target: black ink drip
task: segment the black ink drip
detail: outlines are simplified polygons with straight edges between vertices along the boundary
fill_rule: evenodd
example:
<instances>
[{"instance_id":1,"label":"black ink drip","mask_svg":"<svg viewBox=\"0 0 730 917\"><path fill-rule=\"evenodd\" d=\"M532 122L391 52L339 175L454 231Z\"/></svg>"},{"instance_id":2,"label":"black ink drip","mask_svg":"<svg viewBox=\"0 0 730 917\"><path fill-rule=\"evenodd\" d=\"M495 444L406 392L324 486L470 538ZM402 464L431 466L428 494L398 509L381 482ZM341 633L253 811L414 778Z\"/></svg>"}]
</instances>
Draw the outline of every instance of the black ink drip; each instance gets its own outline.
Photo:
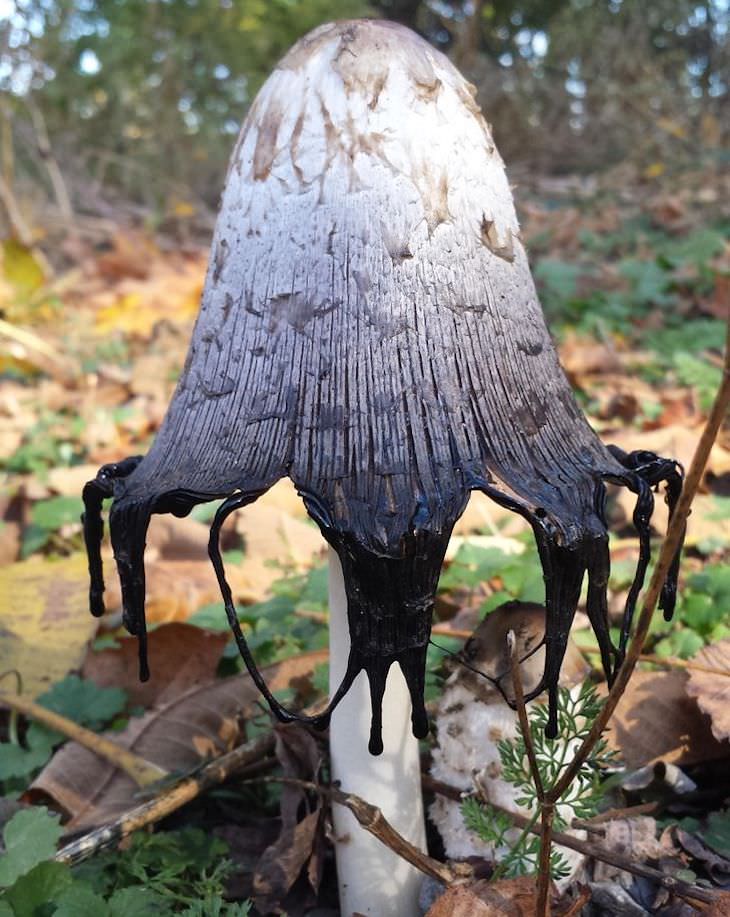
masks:
<instances>
[{"instance_id":1,"label":"black ink drip","mask_svg":"<svg viewBox=\"0 0 730 917\"><path fill-rule=\"evenodd\" d=\"M653 506L652 488L663 484L671 518L682 488L683 471L677 463L644 451L629 453L609 447L626 473L609 472L596 478L591 520L569 538L544 512L504 493L488 479L474 478L470 485L531 522L545 579L546 626L545 631L546 662L542 680L527 696L528 701L547 690L549 706L548 737L557 735L557 690L559 674L584 577L588 577L587 613L598 642L602 664L610 684L623 660L637 601L649 561L649 524ZM425 667L434 598L449 534L414 528L402 538L400 556L384 556L365 547L363 538L338 530L322 502L311 494L304 494L306 507L341 560L346 588L351 647L345 675L325 711L311 718L287 709L272 695L253 658L240 625L224 569L219 542L221 526L228 515L254 501L263 489L229 495L218 509L210 532L209 553L221 590L228 620L244 663L275 716L283 722L305 722L321 730L328 726L331 714L361 670L365 670L370 686L372 716L369 749L372 754L382 753L382 700L389 668L397 662L403 672L412 702L413 734L422 739L429 732L424 700ZM152 512L172 512L180 517L209 496L179 491L154 499L120 499L111 507L110 522L112 542L122 587L125 627L139 639L140 679L149 678L146 647L144 553L146 532ZM606 596L610 564L605 517L605 480L626 486L638 495L633 518L641 549L636 571L626 602L618 647L613 646L609 633ZM141 460L137 456L106 467L83 490L85 509L82 519L89 563L91 611L97 616L103 613L103 580L100 547L103 531L101 512L103 499L114 496ZM675 606L679 555L678 549L662 591L661 606L668 621Z\"/></svg>"}]
</instances>

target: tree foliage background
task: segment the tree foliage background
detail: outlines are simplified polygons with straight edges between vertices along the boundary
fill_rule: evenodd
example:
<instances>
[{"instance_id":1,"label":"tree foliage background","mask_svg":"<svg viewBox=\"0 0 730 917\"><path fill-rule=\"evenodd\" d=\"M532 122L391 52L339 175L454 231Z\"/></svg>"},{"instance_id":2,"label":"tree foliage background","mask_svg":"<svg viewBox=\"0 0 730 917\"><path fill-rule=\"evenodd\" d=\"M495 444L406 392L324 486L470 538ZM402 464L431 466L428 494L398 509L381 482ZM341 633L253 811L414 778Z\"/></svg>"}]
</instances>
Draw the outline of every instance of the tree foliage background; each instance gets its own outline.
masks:
<instances>
[{"instance_id":1,"label":"tree foliage background","mask_svg":"<svg viewBox=\"0 0 730 917\"><path fill-rule=\"evenodd\" d=\"M703 155L718 163L728 136L729 13L727 0L468 0L184 0L4 0L0 5L0 67L3 198L19 187L39 205L60 195L47 161L58 163L75 211L110 212L124 199L155 213L184 212L189 206L214 205L233 140L253 96L277 60L296 39L322 21L361 15L391 18L409 25L451 56L478 88L480 103L494 126L498 144L509 165L537 167L543 172L596 171L630 159L649 172Z\"/></svg>"}]
</instances>

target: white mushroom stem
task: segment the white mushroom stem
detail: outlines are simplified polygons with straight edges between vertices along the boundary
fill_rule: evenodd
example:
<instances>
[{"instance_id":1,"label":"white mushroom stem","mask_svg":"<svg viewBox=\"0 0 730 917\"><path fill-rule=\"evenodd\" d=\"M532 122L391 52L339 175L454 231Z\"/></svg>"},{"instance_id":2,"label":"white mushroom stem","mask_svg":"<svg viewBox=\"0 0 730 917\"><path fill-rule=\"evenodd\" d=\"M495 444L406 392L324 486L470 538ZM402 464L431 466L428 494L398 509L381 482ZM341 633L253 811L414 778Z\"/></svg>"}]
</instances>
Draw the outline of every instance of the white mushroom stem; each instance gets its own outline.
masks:
<instances>
[{"instance_id":1,"label":"white mushroom stem","mask_svg":"<svg viewBox=\"0 0 730 917\"><path fill-rule=\"evenodd\" d=\"M418 742L412 735L410 718L411 706L405 680L398 666L394 664L390 671L383 703L383 753L375 758L368 753L371 713L370 697L365 673L361 672L333 714L330 729L330 745L333 779L339 781L344 791L354 793L380 808L388 822L413 844L425 850L425 835ZM380 917L415 917L419 914L418 897L422 877L420 873L361 827L347 809L335 805L333 811L336 855L341 913L345 917L355 913ZM330 694L335 691L344 675L350 644L347 616L347 602L340 562L335 552L329 548Z\"/></svg>"}]
</instances>

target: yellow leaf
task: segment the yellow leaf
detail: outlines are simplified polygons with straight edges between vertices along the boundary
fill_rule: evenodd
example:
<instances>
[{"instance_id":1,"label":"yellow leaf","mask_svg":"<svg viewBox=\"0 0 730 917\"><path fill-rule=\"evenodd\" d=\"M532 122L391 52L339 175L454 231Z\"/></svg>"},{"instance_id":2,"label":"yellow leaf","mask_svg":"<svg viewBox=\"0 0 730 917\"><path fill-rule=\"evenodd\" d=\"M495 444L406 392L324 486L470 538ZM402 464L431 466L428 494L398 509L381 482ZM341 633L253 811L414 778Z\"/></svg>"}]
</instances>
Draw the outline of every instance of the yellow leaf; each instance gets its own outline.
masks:
<instances>
[{"instance_id":1,"label":"yellow leaf","mask_svg":"<svg viewBox=\"0 0 730 917\"><path fill-rule=\"evenodd\" d=\"M657 118L656 124L661 130L670 135L679 139L686 139L686 132L682 125L670 118L664 117Z\"/></svg>"},{"instance_id":2,"label":"yellow leaf","mask_svg":"<svg viewBox=\"0 0 730 917\"><path fill-rule=\"evenodd\" d=\"M643 173L645 178L652 179L659 177L665 172L665 165L661 162L655 162L647 166Z\"/></svg>"},{"instance_id":3,"label":"yellow leaf","mask_svg":"<svg viewBox=\"0 0 730 917\"><path fill-rule=\"evenodd\" d=\"M187 201L182 200L174 202L172 210L173 215L179 218L185 218L193 216L196 211L194 205Z\"/></svg>"},{"instance_id":4,"label":"yellow leaf","mask_svg":"<svg viewBox=\"0 0 730 917\"><path fill-rule=\"evenodd\" d=\"M153 310L149 309L139 293L130 293L119 298L114 304L100 310L96 317L96 327L98 332L105 334L117 331L129 334L138 334L145 337L151 333L155 324L159 319L159 315Z\"/></svg>"},{"instance_id":5,"label":"yellow leaf","mask_svg":"<svg viewBox=\"0 0 730 917\"><path fill-rule=\"evenodd\" d=\"M6 280L20 296L29 296L43 285L45 279L43 270L30 250L14 240L5 240L2 244L2 255L3 273Z\"/></svg>"},{"instance_id":6,"label":"yellow leaf","mask_svg":"<svg viewBox=\"0 0 730 917\"><path fill-rule=\"evenodd\" d=\"M86 558L79 554L59 561L37 557L0 569L0 673L15 669L22 675L24 697L34 698L47 690L50 686L81 666L89 643L96 632L98 621L90 615L88 608L88 574ZM12 689L12 680L6 681L3 687L8 694Z\"/></svg>"}]
</instances>

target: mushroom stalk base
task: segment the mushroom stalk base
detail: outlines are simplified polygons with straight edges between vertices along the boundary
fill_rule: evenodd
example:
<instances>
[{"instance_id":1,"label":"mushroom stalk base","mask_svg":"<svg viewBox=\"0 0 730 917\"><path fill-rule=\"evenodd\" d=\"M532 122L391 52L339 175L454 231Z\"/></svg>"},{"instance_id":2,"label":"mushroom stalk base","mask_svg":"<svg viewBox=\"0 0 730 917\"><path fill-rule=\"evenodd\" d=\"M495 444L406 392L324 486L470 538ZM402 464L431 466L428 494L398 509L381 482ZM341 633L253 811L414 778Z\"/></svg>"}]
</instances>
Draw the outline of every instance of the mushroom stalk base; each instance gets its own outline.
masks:
<instances>
[{"instance_id":1,"label":"mushroom stalk base","mask_svg":"<svg viewBox=\"0 0 730 917\"><path fill-rule=\"evenodd\" d=\"M393 664L388 675L383 705L383 753L375 758L367 752L370 729L370 692L365 672L361 671L350 690L333 713L330 728L330 747L333 779L339 781L343 791L355 793L380 808L388 822L408 840L425 851L425 829L421 788L418 740L411 734L411 699L400 667ZM334 804L333 813L340 905L343 917L356 913L381 917L415 917L419 914L418 897L423 875L362 828L346 808ZM329 548L330 692L335 691L343 678L350 645L346 598L341 565L336 553Z\"/></svg>"}]
</instances>

